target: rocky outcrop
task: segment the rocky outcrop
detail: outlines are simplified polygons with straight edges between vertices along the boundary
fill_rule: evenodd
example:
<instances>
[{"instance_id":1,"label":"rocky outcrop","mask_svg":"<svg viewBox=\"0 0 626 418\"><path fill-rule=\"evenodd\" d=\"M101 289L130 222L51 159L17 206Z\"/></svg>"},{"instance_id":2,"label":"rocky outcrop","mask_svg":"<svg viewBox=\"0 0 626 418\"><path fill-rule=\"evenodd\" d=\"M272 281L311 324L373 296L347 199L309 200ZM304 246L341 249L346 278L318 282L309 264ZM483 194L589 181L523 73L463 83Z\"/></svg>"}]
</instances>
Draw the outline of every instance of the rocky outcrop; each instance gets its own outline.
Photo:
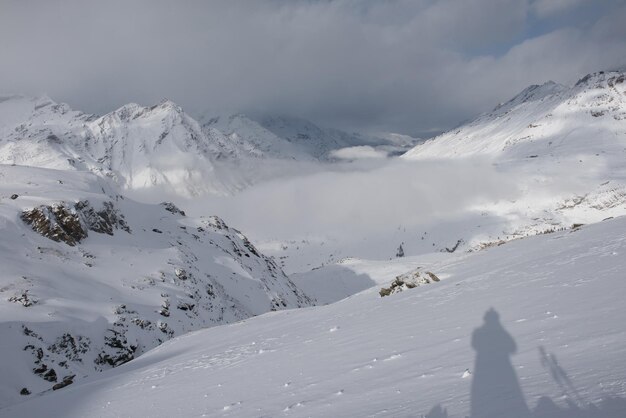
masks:
<instances>
[{"instance_id":1,"label":"rocky outcrop","mask_svg":"<svg viewBox=\"0 0 626 418\"><path fill-rule=\"evenodd\" d=\"M408 289L412 289L421 285L429 284L435 282L439 282L440 280L435 274L429 271L423 272L418 269L398 276L397 276L388 288L382 288L379 292L380 296L382 297L401 292Z\"/></svg>"},{"instance_id":2,"label":"rocky outcrop","mask_svg":"<svg viewBox=\"0 0 626 418\"><path fill-rule=\"evenodd\" d=\"M84 200L75 204L74 207L79 214L82 221L86 225L87 229L98 233L102 233L112 235L114 230L119 228L131 234L131 231L125 220L123 215L118 212L115 208L113 202L109 201L103 202L103 207L99 210L95 210L88 201Z\"/></svg>"},{"instance_id":3,"label":"rocky outcrop","mask_svg":"<svg viewBox=\"0 0 626 418\"><path fill-rule=\"evenodd\" d=\"M22 220L27 224L31 226L33 230L45 237L58 242L64 242L72 247L88 236L83 226L78 215L75 210L62 204L56 204L51 206L42 206L23 212L21 216Z\"/></svg>"},{"instance_id":4,"label":"rocky outcrop","mask_svg":"<svg viewBox=\"0 0 626 418\"><path fill-rule=\"evenodd\" d=\"M164 207L164 209L173 214L179 214L182 216L186 216L186 213L182 210L177 207L177 206L170 202L162 202L160 205Z\"/></svg>"},{"instance_id":5,"label":"rocky outcrop","mask_svg":"<svg viewBox=\"0 0 626 418\"><path fill-rule=\"evenodd\" d=\"M34 231L52 240L74 246L87 237L89 230L99 233L113 235L113 230L119 228L129 233L131 232L123 217L114 207L113 202L104 202L102 210L95 210L86 199L72 205L67 203L59 203L51 205L44 205L22 212L21 219L27 224L31 226Z\"/></svg>"}]
</instances>

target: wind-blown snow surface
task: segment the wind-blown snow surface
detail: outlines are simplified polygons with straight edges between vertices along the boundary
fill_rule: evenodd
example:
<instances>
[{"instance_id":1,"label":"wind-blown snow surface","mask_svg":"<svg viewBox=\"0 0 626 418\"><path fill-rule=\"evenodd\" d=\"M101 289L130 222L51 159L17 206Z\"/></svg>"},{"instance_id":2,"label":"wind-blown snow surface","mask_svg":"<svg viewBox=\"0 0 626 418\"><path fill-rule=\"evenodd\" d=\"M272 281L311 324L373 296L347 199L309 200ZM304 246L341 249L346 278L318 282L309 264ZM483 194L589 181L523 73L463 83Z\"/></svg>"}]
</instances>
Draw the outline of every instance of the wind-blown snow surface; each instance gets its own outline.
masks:
<instances>
[{"instance_id":1,"label":"wind-blown snow surface","mask_svg":"<svg viewBox=\"0 0 626 418\"><path fill-rule=\"evenodd\" d=\"M523 239L473 254L440 254L383 262L351 262L345 268L387 284L396 273L420 267L436 273L443 280L380 299L376 287L329 306L267 314L235 324L195 332L170 341L138 359L82 383L0 411L2 417L62 416L67 417L200 416L241 417L323 417L461 417L470 416L509 417L622 417L626 415L626 327L626 308L622 301L626 286L623 276L626 266L626 218L619 218L583 228Z\"/></svg>"},{"instance_id":2,"label":"wind-blown snow surface","mask_svg":"<svg viewBox=\"0 0 626 418\"><path fill-rule=\"evenodd\" d=\"M259 253L243 235L216 217L190 218L172 204L151 205L138 203L118 193L106 179L84 172L0 165L0 321L0 406L19 400L22 387L35 394L76 375L75 380L132 359L171 338L189 331L236 321L273 310L309 306L312 302L299 290L273 261Z\"/></svg>"}]
</instances>

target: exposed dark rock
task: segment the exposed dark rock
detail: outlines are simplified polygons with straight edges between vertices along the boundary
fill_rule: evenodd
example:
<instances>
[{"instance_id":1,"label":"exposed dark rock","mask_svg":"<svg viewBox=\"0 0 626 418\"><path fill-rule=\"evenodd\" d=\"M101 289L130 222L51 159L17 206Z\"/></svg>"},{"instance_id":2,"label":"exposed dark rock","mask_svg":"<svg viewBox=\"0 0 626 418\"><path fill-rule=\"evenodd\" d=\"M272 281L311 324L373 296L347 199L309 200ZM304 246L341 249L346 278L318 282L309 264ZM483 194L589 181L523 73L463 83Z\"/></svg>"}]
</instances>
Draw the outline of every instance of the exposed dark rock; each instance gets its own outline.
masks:
<instances>
[{"instance_id":1,"label":"exposed dark rock","mask_svg":"<svg viewBox=\"0 0 626 418\"><path fill-rule=\"evenodd\" d=\"M20 303L25 307L29 307L37 303L39 301L28 294L28 290L26 290L21 293L13 296L8 299L9 302Z\"/></svg>"},{"instance_id":2,"label":"exposed dark rock","mask_svg":"<svg viewBox=\"0 0 626 418\"><path fill-rule=\"evenodd\" d=\"M62 142L62 140L56 135L51 133L51 134L48 135L46 139L51 142L58 143L56 144L61 144Z\"/></svg>"},{"instance_id":3,"label":"exposed dark rock","mask_svg":"<svg viewBox=\"0 0 626 418\"><path fill-rule=\"evenodd\" d=\"M33 372L36 374L41 374L45 373L48 369L47 365L43 364L33 369Z\"/></svg>"},{"instance_id":4,"label":"exposed dark rock","mask_svg":"<svg viewBox=\"0 0 626 418\"><path fill-rule=\"evenodd\" d=\"M446 252L450 253L454 253L458 248L464 241L461 239L459 239L455 245L451 248L446 247L445 250Z\"/></svg>"},{"instance_id":5,"label":"exposed dark rock","mask_svg":"<svg viewBox=\"0 0 626 418\"><path fill-rule=\"evenodd\" d=\"M169 317L170 316L170 312L169 310L170 304L169 300L165 300L161 308L158 312L160 314L165 317Z\"/></svg>"},{"instance_id":6,"label":"exposed dark rock","mask_svg":"<svg viewBox=\"0 0 626 418\"><path fill-rule=\"evenodd\" d=\"M104 202L102 210L97 211L90 205L88 201L81 201L75 204L76 209L80 214L88 229L98 233L104 233L112 236L114 229L119 228L129 233L131 232L123 217L114 207L113 202Z\"/></svg>"},{"instance_id":7,"label":"exposed dark rock","mask_svg":"<svg viewBox=\"0 0 626 418\"><path fill-rule=\"evenodd\" d=\"M57 380L57 375L55 370L53 369L49 369L42 377L46 380L50 382L56 382Z\"/></svg>"},{"instance_id":8,"label":"exposed dark rock","mask_svg":"<svg viewBox=\"0 0 626 418\"><path fill-rule=\"evenodd\" d=\"M164 208L166 210L173 214L179 214L182 216L186 216L185 212L181 210L171 202L162 202L161 204Z\"/></svg>"},{"instance_id":9,"label":"exposed dark rock","mask_svg":"<svg viewBox=\"0 0 626 418\"><path fill-rule=\"evenodd\" d=\"M21 395L26 396L31 394L31 392L25 387L21 389L20 394Z\"/></svg>"},{"instance_id":10,"label":"exposed dark rock","mask_svg":"<svg viewBox=\"0 0 626 418\"><path fill-rule=\"evenodd\" d=\"M142 329L153 329L151 321L143 319L137 318L132 318L130 322L138 326Z\"/></svg>"},{"instance_id":11,"label":"exposed dark rock","mask_svg":"<svg viewBox=\"0 0 626 418\"><path fill-rule=\"evenodd\" d=\"M167 323L159 321L157 324L157 326L161 332L168 335L170 338L174 336L174 331L170 329Z\"/></svg>"},{"instance_id":12,"label":"exposed dark rock","mask_svg":"<svg viewBox=\"0 0 626 418\"><path fill-rule=\"evenodd\" d=\"M258 251L250 241L246 237L242 235L243 244L248 251L254 255L258 257L261 257L260 253Z\"/></svg>"},{"instance_id":13,"label":"exposed dark rock","mask_svg":"<svg viewBox=\"0 0 626 418\"><path fill-rule=\"evenodd\" d=\"M102 351L94 361L98 365L102 366L107 365L112 367L116 367L129 361L134 359L137 347L129 344L124 334L113 329L108 329L105 338L105 345L108 347L113 349L113 352L108 352Z\"/></svg>"},{"instance_id":14,"label":"exposed dark rock","mask_svg":"<svg viewBox=\"0 0 626 418\"><path fill-rule=\"evenodd\" d=\"M401 243L397 250L396 255L397 258L400 258L405 256L403 245L403 243Z\"/></svg>"},{"instance_id":15,"label":"exposed dark rock","mask_svg":"<svg viewBox=\"0 0 626 418\"><path fill-rule=\"evenodd\" d=\"M153 232L161 234L162 232L162 231L156 228L153 228L152 230Z\"/></svg>"},{"instance_id":16,"label":"exposed dark rock","mask_svg":"<svg viewBox=\"0 0 626 418\"><path fill-rule=\"evenodd\" d=\"M73 361L82 361L81 355L86 353L89 350L91 341L88 337L80 336L74 336L68 333L64 333L61 337L57 338L56 342L48 347L48 350L54 353L63 355L66 358Z\"/></svg>"},{"instance_id":17,"label":"exposed dark rock","mask_svg":"<svg viewBox=\"0 0 626 418\"><path fill-rule=\"evenodd\" d=\"M71 206L61 203L48 206L43 205L21 213L21 218L24 222L32 227L35 231L48 238L58 242L65 242L72 247L88 236L88 230L112 235L115 228L119 228L129 233L131 232L123 217L114 207L112 202L104 202L102 210L97 211L86 201L81 201Z\"/></svg>"},{"instance_id":18,"label":"exposed dark rock","mask_svg":"<svg viewBox=\"0 0 626 418\"><path fill-rule=\"evenodd\" d=\"M185 311L191 311L195 306L196 305L186 302L179 302L177 306L178 309Z\"/></svg>"},{"instance_id":19,"label":"exposed dark rock","mask_svg":"<svg viewBox=\"0 0 626 418\"><path fill-rule=\"evenodd\" d=\"M14 200L18 198L20 196L17 194L12 194L10 197L10 199Z\"/></svg>"},{"instance_id":20,"label":"exposed dark rock","mask_svg":"<svg viewBox=\"0 0 626 418\"><path fill-rule=\"evenodd\" d=\"M178 279L183 280L187 280L189 276L185 269L181 268L176 268L175 271L175 275Z\"/></svg>"},{"instance_id":21,"label":"exposed dark rock","mask_svg":"<svg viewBox=\"0 0 626 418\"><path fill-rule=\"evenodd\" d=\"M207 223L210 227L211 226L217 230L229 229L225 222L220 218L217 216L210 216ZM198 232L203 232L203 230L201 231L201 228L198 228Z\"/></svg>"},{"instance_id":22,"label":"exposed dark rock","mask_svg":"<svg viewBox=\"0 0 626 418\"><path fill-rule=\"evenodd\" d=\"M37 232L43 236L58 242L64 242L71 246L75 245L83 239L87 237L87 232L84 228L77 213L74 211L62 205L54 205L52 206L42 206L23 212L21 216L22 220L33 228Z\"/></svg>"},{"instance_id":23,"label":"exposed dark rock","mask_svg":"<svg viewBox=\"0 0 626 418\"><path fill-rule=\"evenodd\" d=\"M52 388L52 390L56 390L61 389L67 386L72 384L74 379L75 375L68 375L70 376L65 376L62 381L62 382L55 384Z\"/></svg>"},{"instance_id":24,"label":"exposed dark rock","mask_svg":"<svg viewBox=\"0 0 626 418\"><path fill-rule=\"evenodd\" d=\"M427 271L422 273L417 268L416 270L397 276L388 288L382 288L379 292L380 296L383 297L388 296L392 294L401 292L407 289L412 289L421 285L428 284L432 282L439 282L440 280L434 273Z\"/></svg>"},{"instance_id":25,"label":"exposed dark rock","mask_svg":"<svg viewBox=\"0 0 626 418\"><path fill-rule=\"evenodd\" d=\"M55 370L51 368L50 368L45 364L40 364L39 366L33 369L33 373L40 376L41 377L45 380L51 382L56 382L57 380L57 375Z\"/></svg>"}]
</instances>

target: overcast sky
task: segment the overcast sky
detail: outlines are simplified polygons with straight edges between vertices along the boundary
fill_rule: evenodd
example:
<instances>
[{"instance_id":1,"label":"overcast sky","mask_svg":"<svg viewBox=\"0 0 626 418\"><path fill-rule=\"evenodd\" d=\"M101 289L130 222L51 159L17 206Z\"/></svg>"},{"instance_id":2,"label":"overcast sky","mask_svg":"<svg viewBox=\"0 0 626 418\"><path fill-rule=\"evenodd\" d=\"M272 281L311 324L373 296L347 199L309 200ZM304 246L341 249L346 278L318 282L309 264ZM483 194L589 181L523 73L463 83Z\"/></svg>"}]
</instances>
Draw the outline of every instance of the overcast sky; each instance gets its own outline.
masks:
<instances>
[{"instance_id":1,"label":"overcast sky","mask_svg":"<svg viewBox=\"0 0 626 418\"><path fill-rule=\"evenodd\" d=\"M131 101L149 106L167 96L192 113L260 112L304 117L323 124L359 130L384 130L422 135L449 128L509 98L529 84L551 80L570 84L588 72L626 66L626 0L334 0L114 1L0 0L0 93L47 94L80 110L102 114Z\"/></svg>"}]
</instances>

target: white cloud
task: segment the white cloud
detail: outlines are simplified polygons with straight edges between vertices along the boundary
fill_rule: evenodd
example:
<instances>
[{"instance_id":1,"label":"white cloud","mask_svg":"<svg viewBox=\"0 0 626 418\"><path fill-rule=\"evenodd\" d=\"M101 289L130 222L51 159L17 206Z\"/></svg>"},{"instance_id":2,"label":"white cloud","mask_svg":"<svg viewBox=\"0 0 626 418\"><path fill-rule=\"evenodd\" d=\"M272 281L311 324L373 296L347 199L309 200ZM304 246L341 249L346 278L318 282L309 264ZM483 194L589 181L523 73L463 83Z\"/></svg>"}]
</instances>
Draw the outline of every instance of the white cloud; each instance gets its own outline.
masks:
<instances>
[{"instance_id":1,"label":"white cloud","mask_svg":"<svg viewBox=\"0 0 626 418\"><path fill-rule=\"evenodd\" d=\"M367 164L363 160L359 165L349 164L329 172L327 167L322 167L319 172L298 177L284 178L261 184L228 198L207 198L206 202L198 201L182 204L187 208L193 210L193 204L199 213L206 212L207 206L217 213L224 214L228 221L246 231L253 231L261 236L291 237L310 234L351 236L374 236L378 233L387 232L395 225L414 226L434 218L451 217L466 210L468 206L492 199L514 196L517 190L514 179L500 174L495 176L495 170L486 160L402 162L397 160L386 160L381 164L376 159Z\"/></svg>"},{"instance_id":2,"label":"white cloud","mask_svg":"<svg viewBox=\"0 0 626 418\"><path fill-rule=\"evenodd\" d=\"M379 158L383 158L387 157L387 153L383 151L374 148L370 146L354 146L340 149L332 151L330 155L331 157L344 160L353 160L364 159Z\"/></svg>"},{"instance_id":3,"label":"white cloud","mask_svg":"<svg viewBox=\"0 0 626 418\"><path fill-rule=\"evenodd\" d=\"M253 2L216 0L211 2L125 1L90 2L64 0L32 2L4 1L0 15L0 92L46 93L79 109L102 113L130 101L149 105L167 96L192 112L264 111L308 118L327 124L359 129L366 128L413 133L446 128L489 108L530 84L548 79L567 81L580 76L588 68L598 69L611 65L624 54L623 21L612 16L624 13L603 3L602 29L562 27L551 34L518 42L509 51L501 49L521 37L528 22L529 0L395 0L382 2L367 0L303 1L262 0ZM534 10L548 10L542 0L532 3ZM572 39L563 39L563 33L572 33Z\"/></svg>"}]
</instances>

